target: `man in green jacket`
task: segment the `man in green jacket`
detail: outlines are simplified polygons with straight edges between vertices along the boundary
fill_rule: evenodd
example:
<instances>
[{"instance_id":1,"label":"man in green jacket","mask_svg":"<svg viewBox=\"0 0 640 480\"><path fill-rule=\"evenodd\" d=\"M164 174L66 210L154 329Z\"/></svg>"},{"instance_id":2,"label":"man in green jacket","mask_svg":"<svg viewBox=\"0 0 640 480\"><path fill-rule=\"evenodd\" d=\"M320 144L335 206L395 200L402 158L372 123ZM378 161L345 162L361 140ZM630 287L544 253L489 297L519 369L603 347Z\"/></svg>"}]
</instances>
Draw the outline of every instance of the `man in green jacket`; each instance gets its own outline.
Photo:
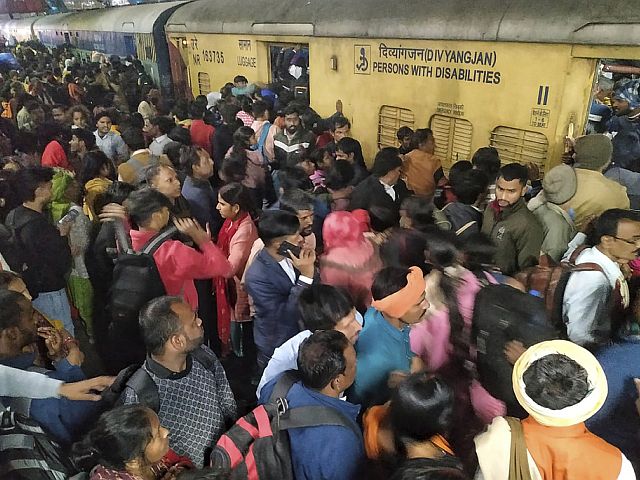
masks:
<instances>
[{"instance_id":1,"label":"man in green jacket","mask_svg":"<svg viewBox=\"0 0 640 480\"><path fill-rule=\"evenodd\" d=\"M537 264L543 239L543 231L542 227L534 215L529 211L523 198L527 190L528 173L526 167L518 163L512 163L501 167L496 184L496 199L489 203L484 213L482 232L490 236L497 247L495 262L504 274L512 275L523 269Z\"/></svg>"}]
</instances>

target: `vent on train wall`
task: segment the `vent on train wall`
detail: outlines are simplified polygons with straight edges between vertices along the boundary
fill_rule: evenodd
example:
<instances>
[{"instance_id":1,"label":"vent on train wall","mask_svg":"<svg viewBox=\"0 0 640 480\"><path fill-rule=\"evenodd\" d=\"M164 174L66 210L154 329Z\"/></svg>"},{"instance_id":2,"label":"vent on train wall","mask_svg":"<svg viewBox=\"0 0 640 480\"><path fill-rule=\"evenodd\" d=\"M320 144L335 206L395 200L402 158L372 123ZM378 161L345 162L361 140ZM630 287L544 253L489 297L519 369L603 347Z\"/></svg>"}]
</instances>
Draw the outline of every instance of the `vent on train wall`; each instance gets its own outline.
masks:
<instances>
[{"instance_id":1,"label":"vent on train wall","mask_svg":"<svg viewBox=\"0 0 640 480\"><path fill-rule=\"evenodd\" d=\"M387 105L383 105L380 109L379 113L378 132L378 148L389 147L397 147L398 143L396 133L399 128L403 126L407 126L413 129L415 120L413 112L409 109Z\"/></svg>"},{"instance_id":2,"label":"vent on train wall","mask_svg":"<svg viewBox=\"0 0 640 480\"><path fill-rule=\"evenodd\" d=\"M199 72L198 75L198 84L199 94L202 95L206 95L211 92L210 83L210 78L208 73L203 72Z\"/></svg>"},{"instance_id":3,"label":"vent on train wall","mask_svg":"<svg viewBox=\"0 0 640 480\"><path fill-rule=\"evenodd\" d=\"M532 131L518 129L504 126L498 126L491 132L490 145L498 150L502 165L515 162L526 164L530 162L536 164L542 173L546 164L548 149L548 141L545 135L541 133Z\"/></svg>"},{"instance_id":4,"label":"vent on train wall","mask_svg":"<svg viewBox=\"0 0 640 480\"><path fill-rule=\"evenodd\" d=\"M430 127L433 132L435 143L435 154L441 161L444 167L448 168L454 163L460 160L470 160L473 128L472 124L467 120L436 114L430 118Z\"/></svg>"}]
</instances>

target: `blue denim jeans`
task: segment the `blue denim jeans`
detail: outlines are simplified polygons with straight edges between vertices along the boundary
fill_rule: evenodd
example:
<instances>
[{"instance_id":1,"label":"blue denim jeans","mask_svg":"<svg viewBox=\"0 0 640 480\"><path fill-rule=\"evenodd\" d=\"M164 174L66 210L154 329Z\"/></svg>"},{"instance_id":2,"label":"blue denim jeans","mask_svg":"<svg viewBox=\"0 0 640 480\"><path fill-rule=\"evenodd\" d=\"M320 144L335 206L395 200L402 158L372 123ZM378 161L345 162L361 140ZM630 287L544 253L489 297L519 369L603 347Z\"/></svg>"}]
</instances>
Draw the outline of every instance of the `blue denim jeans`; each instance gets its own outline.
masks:
<instances>
[{"instance_id":1,"label":"blue denim jeans","mask_svg":"<svg viewBox=\"0 0 640 480\"><path fill-rule=\"evenodd\" d=\"M52 320L57 320L61 321L65 329L73 336L75 336L73 321L72 322L70 306L65 288L58 291L39 293L38 297L32 301L33 306L43 314Z\"/></svg>"}]
</instances>

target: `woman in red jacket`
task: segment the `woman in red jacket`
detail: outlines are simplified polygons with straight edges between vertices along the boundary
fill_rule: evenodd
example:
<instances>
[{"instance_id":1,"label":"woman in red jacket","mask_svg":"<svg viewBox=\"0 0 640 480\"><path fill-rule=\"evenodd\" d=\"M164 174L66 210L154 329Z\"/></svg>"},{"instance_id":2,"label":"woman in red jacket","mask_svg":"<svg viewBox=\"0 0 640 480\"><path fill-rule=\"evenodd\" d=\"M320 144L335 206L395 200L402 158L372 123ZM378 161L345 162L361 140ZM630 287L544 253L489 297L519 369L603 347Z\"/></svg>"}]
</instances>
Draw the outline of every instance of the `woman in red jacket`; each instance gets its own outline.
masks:
<instances>
[{"instance_id":1,"label":"woman in red jacket","mask_svg":"<svg viewBox=\"0 0 640 480\"><path fill-rule=\"evenodd\" d=\"M216 297L218 320L218 334L223 347L223 351L228 350L229 340L232 339L233 349L237 356L244 356L243 340L245 329L248 334L251 330L248 297L240 281L243 275L252 245L258 237L257 229L252 218L254 212L252 199L247 188L238 183L230 183L221 188L218 193L218 200L217 209L225 220L218 236L217 245L227 257L228 261L232 267L228 275L216 277L214 281Z\"/></svg>"}]
</instances>

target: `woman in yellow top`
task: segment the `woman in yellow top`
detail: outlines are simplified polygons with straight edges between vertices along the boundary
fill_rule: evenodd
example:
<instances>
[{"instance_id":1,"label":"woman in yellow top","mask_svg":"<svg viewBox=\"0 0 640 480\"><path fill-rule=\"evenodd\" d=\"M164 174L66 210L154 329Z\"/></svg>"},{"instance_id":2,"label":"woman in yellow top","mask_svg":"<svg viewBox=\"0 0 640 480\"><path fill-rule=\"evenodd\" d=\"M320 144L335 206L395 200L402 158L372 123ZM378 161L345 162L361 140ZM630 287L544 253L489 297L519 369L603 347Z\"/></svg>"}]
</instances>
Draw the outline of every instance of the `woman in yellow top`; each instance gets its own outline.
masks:
<instances>
[{"instance_id":1,"label":"woman in yellow top","mask_svg":"<svg viewBox=\"0 0 640 480\"><path fill-rule=\"evenodd\" d=\"M86 154L83 159L83 168L80 177L80 182L84 189L85 195L83 208L84 212L94 223L98 223L98 212L95 211L95 204L97 199L105 193L111 184L115 169L110 159L102 151L91 151Z\"/></svg>"}]
</instances>

